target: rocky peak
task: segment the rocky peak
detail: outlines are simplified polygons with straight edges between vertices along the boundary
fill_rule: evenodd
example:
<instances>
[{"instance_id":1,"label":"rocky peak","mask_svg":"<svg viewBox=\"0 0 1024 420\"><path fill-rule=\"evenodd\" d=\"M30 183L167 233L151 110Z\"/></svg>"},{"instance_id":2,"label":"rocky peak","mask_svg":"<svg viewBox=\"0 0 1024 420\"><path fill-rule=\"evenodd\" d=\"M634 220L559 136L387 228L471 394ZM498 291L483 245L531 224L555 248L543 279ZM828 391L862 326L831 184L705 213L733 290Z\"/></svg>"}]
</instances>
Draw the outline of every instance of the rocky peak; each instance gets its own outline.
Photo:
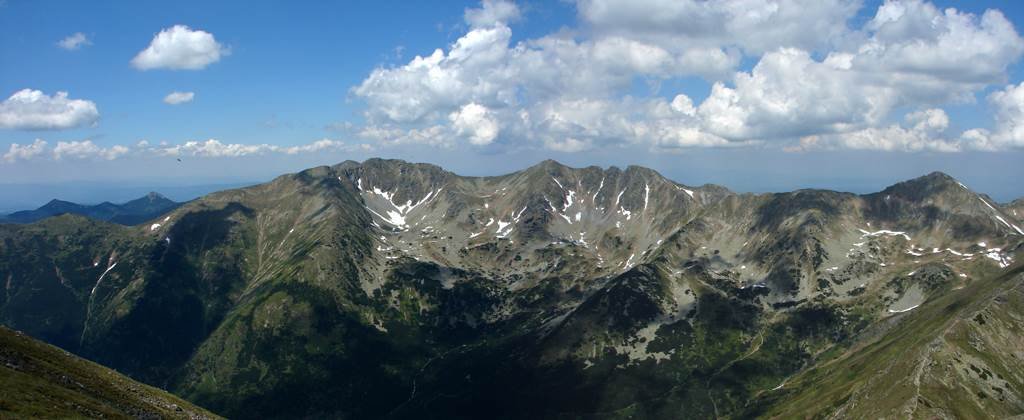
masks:
<instances>
[{"instance_id":1,"label":"rocky peak","mask_svg":"<svg viewBox=\"0 0 1024 420\"><path fill-rule=\"evenodd\" d=\"M908 200L917 201L921 201L926 200L940 194L959 193L966 191L970 191L966 186L947 174L936 171L924 176L894 184L880 192L873 194L880 196L897 196Z\"/></svg>"}]
</instances>

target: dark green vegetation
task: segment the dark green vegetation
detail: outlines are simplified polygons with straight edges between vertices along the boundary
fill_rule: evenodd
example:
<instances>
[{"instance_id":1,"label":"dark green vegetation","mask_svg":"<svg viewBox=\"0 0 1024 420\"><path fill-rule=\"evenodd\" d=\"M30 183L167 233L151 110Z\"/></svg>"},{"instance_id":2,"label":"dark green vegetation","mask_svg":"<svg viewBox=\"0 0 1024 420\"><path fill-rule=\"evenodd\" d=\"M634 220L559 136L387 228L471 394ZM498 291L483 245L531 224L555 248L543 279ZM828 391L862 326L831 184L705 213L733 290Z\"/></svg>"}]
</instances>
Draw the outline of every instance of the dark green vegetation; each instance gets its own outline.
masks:
<instances>
[{"instance_id":1,"label":"dark green vegetation","mask_svg":"<svg viewBox=\"0 0 1024 420\"><path fill-rule=\"evenodd\" d=\"M0 326L0 418L158 418L213 419L219 417L161 390L137 382L114 371L72 355L58 348L39 342L22 334Z\"/></svg>"},{"instance_id":2,"label":"dark green vegetation","mask_svg":"<svg viewBox=\"0 0 1024 420\"><path fill-rule=\"evenodd\" d=\"M915 398L860 385L897 346L903 354L923 354L937 338L966 333L1002 350L1020 343L1013 313L992 305L972 330L955 331L933 315L957 296L973 296L962 308L1014 296L1004 275L1020 252L1024 237L1012 206L999 206L939 172L865 196L812 189L780 194L736 194L717 186L688 187L643 168L569 168L551 161L503 177L464 178L430 165L371 160L315 168L254 187L220 192L183 205L151 225L128 227L67 214L27 225L0 225L0 322L168 390L232 418L440 418L679 418L774 416L933 416L933 407L963 406L952 381L935 381L923 395L930 405L900 405ZM988 349L948 351L972 373L989 378L976 414L1022 414L1020 382L1009 359L985 359ZM841 376L827 369L859 359L863 370L845 367ZM909 327L932 338L900 341ZM967 310L955 309L948 316L963 319Z\"/></svg>"},{"instance_id":3,"label":"dark green vegetation","mask_svg":"<svg viewBox=\"0 0 1024 420\"><path fill-rule=\"evenodd\" d=\"M55 199L35 210L18 211L7 215L0 215L0 223L32 223L50 217L65 214L72 214L86 216L93 219L108 221L124 225L135 225L151 220L168 212L182 205L152 191L145 196L122 204L116 204L105 202L95 205L84 205Z\"/></svg>"}]
</instances>

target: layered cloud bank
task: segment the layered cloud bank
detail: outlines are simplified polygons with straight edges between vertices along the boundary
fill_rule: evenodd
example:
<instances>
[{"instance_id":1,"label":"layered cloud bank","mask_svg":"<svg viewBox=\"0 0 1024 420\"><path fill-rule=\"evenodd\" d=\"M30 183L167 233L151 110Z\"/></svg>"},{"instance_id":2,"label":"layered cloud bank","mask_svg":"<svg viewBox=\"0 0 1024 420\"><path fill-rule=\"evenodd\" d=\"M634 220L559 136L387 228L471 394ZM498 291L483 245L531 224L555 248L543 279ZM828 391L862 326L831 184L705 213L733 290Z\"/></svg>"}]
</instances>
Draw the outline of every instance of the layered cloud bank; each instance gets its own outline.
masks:
<instances>
[{"instance_id":1,"label":"layered cloud bank","mask_svg":"<svg viewBox=\"0 0 1024 420\"><path fill-rule=\"evenodd\" d=\"M361 136L388 144L419 143L448 146L464 143L477 147L522 145L574 152L599 146L636 144L665 149L775 144L788 150L839 148L915 151L998 150L1021 146L1024 99L1019 86L1010 85L988 97L996 117L994 130L973 129L959 134L950 133L944 105L970 103L986 87L1007 83L1007 68L1021 58L1024 41L1000 11L988 10L978 16L952 9L941 10L927 1L887 1L859 28L848 27L860 3L840 0L712 2L681 0L578 0L579 28L514 42L510 24L524 15L514 3L486 0L479 9L466 10L467 32L452 44L400 66L374 69L351 93L367 104ZM709 95L698 102L684 93L637 89L638 80L654 87L698 77L712 84ZM755 60L749 70L739 70L744 59Z\"/></svg>"},{"instance_id":2,"label":"layered cloud bank","mask_svg":"<svg viewBox=\"0 0 1024 420\"><path fill-rule=\"evenodd\" d=\"M267 144L251 144L225 143L215 139L210 139L203 141L190 141L179 144L151 144L147 141L141 141L131 146L116 145L111 147L101 147L90 140L57 142L52 148L44 139L37 139L28 144L13 143L2 157L3 161L9 163L38 160L62 160L66 159L89 160L112 160L124 157L167 158L175 158L179 159L188 157L207 158L220 158L254 156L277 154L294 155L322 152L335 152L372 151L374 146L367 144L349 144L339 140L323 139L307 144L292 146L283 146Z\"/></svg>"}]
</instances>

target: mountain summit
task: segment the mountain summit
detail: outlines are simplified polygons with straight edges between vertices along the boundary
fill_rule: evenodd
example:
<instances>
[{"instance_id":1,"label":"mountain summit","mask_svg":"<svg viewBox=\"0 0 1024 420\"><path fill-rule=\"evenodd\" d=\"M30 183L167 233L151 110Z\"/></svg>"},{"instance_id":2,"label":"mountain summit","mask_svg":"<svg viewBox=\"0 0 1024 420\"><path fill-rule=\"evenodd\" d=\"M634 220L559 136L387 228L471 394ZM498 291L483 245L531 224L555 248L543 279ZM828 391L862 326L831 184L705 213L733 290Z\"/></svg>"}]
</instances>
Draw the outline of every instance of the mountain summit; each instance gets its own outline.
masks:
<instances>
[{"instance_id":1,"label":"mountain summit","mask_svg":"<svg viewBox=\"0 0 1024 420\"><path fill-rule=\"evenodd\" d=\"M738 417L803 412L828 363L854 363L857 350L900 328L957 301L957 316L971 316L994 297L1021 285L1017 262L1024 237L1012 208L1000 206L939 172L864 196L816 189L774 194L737 194L719 186L685 186L641 166L572 168L550 160L509 175L465 178L433 165L375 159L313 168L260 185L215 193L184 204L144 225L127 227L67 214L26 225L0 225L0 278L7 282L0 303L2 322L170 390L228 417L506 417L677 417L682 409L694 417ZM972 394L956 400L930 393L932 408L955 403L985 413L1014 413L1024 387L1008 372L998 385L993 373L1019 371L1013 358L958 357L941 360ZM831 413L897 412L914 398L864 400L838 392L819 397ZM924 355L928 340L902 343L907 354ZM975 331L993 341L1011 326ZM829 383L834 389L852 390L849 383ZM1009 349L1012 344L993 342L991 349ZM949 336L943 329L927 339Z\"/></svg>"}]
</instances>

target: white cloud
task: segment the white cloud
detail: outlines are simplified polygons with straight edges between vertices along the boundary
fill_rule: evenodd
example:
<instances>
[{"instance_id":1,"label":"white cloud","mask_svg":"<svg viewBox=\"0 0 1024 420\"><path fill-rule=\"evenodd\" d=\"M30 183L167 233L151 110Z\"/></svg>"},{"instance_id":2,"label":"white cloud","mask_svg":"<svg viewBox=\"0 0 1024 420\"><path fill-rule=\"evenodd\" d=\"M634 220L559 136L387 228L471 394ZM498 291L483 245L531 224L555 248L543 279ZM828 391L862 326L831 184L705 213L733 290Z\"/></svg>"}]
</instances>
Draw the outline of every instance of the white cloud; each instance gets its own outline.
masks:
<instances>
[{"instance_id":1,"label":"white cloud","mask_svg":"<svg viewBox=\"0 0 1024 420\"><path fill-rule=\"evenodd\" d=\"M421 144L449 148L454 145L451 139L450 131L445 127L438 125L420 128L405 129L385 124L386 125L368 125L358 132L358 136L364 139L388 145Z\"/></svg>"},{"instance_id":2,"label":"white cloud","mask_svg":"<svg viewBox=\"0 0 1024 420\"><path fill-rule=\"evenodd\" d=\"M1024 82L1017 85L1008 85L1004 89L996 91L989 95L988 100L994 111L995 126L993 130L979 129L973 129L965 131L962 136L963 141L975 149L995 151L1016 148L1024 148Z\"/></svg>"},{"instance_id":3,"label":"white cloud","mask_svg":"<svg viewBox=\"0 0 1024 420\"><path fill-rule=\"evenodd\" d=\"M58 161L65 158L84 159L98 158L108 160L116 159L127 154L129 150L126 146L116 145L108 148L104 148L97 145L90 140L81 141L59 142L53 149L53 158Z\"/></svg>"},{"instance_id":4,"label":"white cloud","mask_svg":"<svg viewBox=\"0 0 1024 420\"><path fill-rule=\"evenodd\" d=\"M683 48L716 48L734 46L751 53L770 51L782 47L813 49L825 47L842 39L847 34L846 21L855 14L861 3L855 0L750 0L728 1L678 0L576 0L579 17L600 36L616 35L651 43L671 49L675 46Z\"/></svg>"},{"instance_id":5,"label":"white cloud","mask_svg":"<svg viewBox=\"0 0 1024 420\"><path fill-rule=\"evenodd\" d=\"M21 160L30 160L45 153L47 149L47 142L41 139L35 139L32 144L26 145L23 146L17 143L11 144L8 152L3 155L4 160L11 163Z\"/></svg>"},{"instance_id":6,"label":"white cloud","mask_svg":"<svg viewBox=\"0 0 1024 420\"><path fill-rule=\"evenodd\" d=\"M954 152L963 150L964 146L959 140L942 138L949 125L948 115L942 109L927 109L910 113L905 116L905 121L909 124L909 128L894 124L884 127L872 127L845 133L808 136L800 139L800 146L786 149L792 151L820 148L831 149L847 149L912 152L921 151Z\"/></svg>"},{"instance_id":7,"label":"white cloud","mask_svg":"<svg viewBox=\"0 0 1024 420\"><path fill-rule=\"evenodd\" d=\"M189 141L181 144L173 145L162 142L157 146L143 139L131 146L119 145L103 147L90 140L58 142L55 147L50 148L47 142L37 138L31 145L11 144L7 153L3 155L3 160L9 163L39 159L48 157L55 161L95 159L110 160L125 158L179 157L184 156L207 158L235 158L260 155L277 154L293 155L330 152L366 152L375 149L369 144L348 144L339 140L323 139L308 144L292 146L283 146L267 144L250 144L224 143L213 138L203 141Z\"/></svg>"},{"instance_id":8,"label":"white cloud","mask_svg":"<svg viewBox=\"0 0 1024 420\"><path fill-rule=\"evenodd\" d=\"M871 38L856 49L852 62L854 68L873 75L877 79L891 79L888 83L905 87L900 93L907 100L929 101L958 99L973 100L972 94L987 84L1001 82L1006 78L1006 71L1010 64L1018 61L1024 51L1024 42L1016 32L1012 24L998 10L987 10L980 17L951 8L940 11L934 5L918 0L888 1L881 6L875 16L865 27Z\"/></svg>"},{"instance_id":9,"label":"white cloud","mask_svg":"<svg viewBox=\"0 0 1024 420\"><path fill-rule=\"evenodd\" d=\"M72 50L77 50L84 46L92 45L92 43L85 34L78 32L68 36L57 43L57 46L63 49L71 51Z\"/></svg>"},{"instance_id":10,"label":"white cloud","mask_svg":"<svg viewBox=\"0 0 1024 420\"><path fill-rule=\"evenodd\" d=\"M204 141L190 141L177 145L162 145L150 148L146 150L150 154L165 156L186 156L216 158L240 157L278 153L292 155L317 152L366 150L368 146L360 144L350 146L341 141L326 139L322 139L309 144L288 147L268 144L252 144L224 143L215 139L209 139Z\"/></svg>"},{"instance_id":11,"label":"white cloud","mask_svg":"<svg viewBox=\"0 0 1024 420\"><path fill-rule=\"evenodd\" d=\"M181 156L185 155L203 157L237 157L251 155L259 155L268 153L276 150L277 146L266 144L256 144L252 145L242 144L223 143L215 139L209 139L205 141L189 141L183 144L157 149L160 153L171 156Z\"/></svg>"},{"instance_id":12,"label":"white cloud","mask_svg":"<svg viewBox=\"0 0 1024 420\"><path fill-rule=\"evenodd\" d=\"M194 92L182 92L174 91L163 98L163 102L167 104L174 105L191 102L194 98Z\"/></svg>"},{"instance_id":13,"label":"white cloud","mask_svg":"<svg viewBox=\"0 0 1024 420\"><path fill-rule=\"evenodd\" d=\"M68 92L58 91L54 96L49 96L38 90L24 89L15 93L0 104L0 128L27 130L67 129L91 124L96 122L100 116L95 104L91 101L79 99L68 99Z\"/></svg>"},{"instance_id":14,"label":"white cloud","mask_svg":"<svg viewBox=\"0 0 1024 420\"><path fill-rule=\"evenodd\" d=\"M587 140L581 140L569 137L562 140L550 139L545 140L544 145L547 149L560 152L573 153L588 150L592 148L591 142Z\"/></svg>"},{"instance_id":15,"label":"white cloud","mask_svg":"<svg viewBox=\"0 0 1024 420\"><path fill-rule=\"evenodd\" d=\"M137 54L131 61L132 66L140 70L161 69L188 70L200 70L220 60L222 56L230 54L229 49L217 42L212 34L201 30L193 30L184 25L177 25L161 30L152 40L149 46Z\"/></svg>"},{"instance_id":16,"label":"white cloud","mask_svg":"<svg viewBox=\"0 0 1024 420\"><path fill-rule=\"evenodd\" d=\"M731 86L721 82L714 84L711 95L698 107L702 127L710 132L733 141L754 139L781 140L797 137L848 133L860 140L840 143L889 150L900 148L894 145L875 143L881 124L896 107L970 101L973 94L988 84L1006 78L1006 67L1020 59L1024 43L998 11L988 11L980 18L951 9L939 13L932 5L918 1L891 1L884 4L865 28L865 40L850 51L832 51L819 62L803 49L783 48L765 53L751 71L736 73ZM911 134L886 130L890 136L904 139L894 143L912 148L949 149L948 142L938 141L927 143Z\"/></svg>"},{"instance_id":17,"label":"white cloud","mask_svg":"<svg viewBox=\"0 0 1024 420\"><path fill-rule=\"evenodd\" d=\"M451 113L449 118L455 131L458 135L468 137L471 144L478 145L486 145L491 143L498 136L500 129L498 123L487 108L477 103L470 103L463 106L457 111Z\"/></svg>"},{"instance_id":18,"label":"white cloud","mask_svg":"<svg viewBox=\"0 0 1024 420\"><path fill-rule=\"evenodd\" d=\"M283 152L290 155L334 150L339 150L344 148L345 144L344 142L330 139L322 139L315 142L305 145L288 147L283 149Z\"/></svg>"},{"instance_id":19,"label":"white cloud","mask_svg":"<svg viewBox=\"0 0 1024 420\"><path fill-rule=\"evenodd\" d=\"M507 45L512 32L507 26L499 25L491 28L472 30L454 44L447 56L440 48L427 57L416 56L408 65L391 69L380 68L373 71L369 77L353 89L353 93L371 104L370 117L403 123L426 119L436 119L445 116L462 104L473 101L486 104L512 100L514 95L507 81L494 80L495 76L504 78L508 75L492 74L487 78L478 77L487 72L501 73L506 64L509 51Z\"/></svg>"},{"instance_id":20,"label":"white cloud","mask_svg":"<svg viewBox=\"0 0 1024 420\"><path fill-rule=\"evenodd\" d=\"M889 0L860 29L847 26L861 4L852 0L752 0L730 1L662 0L577 0L582 26L514 43L507 22L520 16L517 7L503 11L501 3L489 2L466 12L469 30L453 44L399 66L374 69L351 93L366 102L366 125L357 131L360 137L386 144L416 143L450 147L461 141L482 146L518 142L517 146L573 151L613 145L644 145L659 149L777 144L788 147L801 138L806 147L852 148L882 150L959 150L1009 144L1012 129L970 132L970 139L944 136L949 120L939 106L972 102L976 93L1007 78L1007 68L1024 54L1024 41L998 10L977 16L950 8L943 10L921 0ZM711 81L711 92L699 105L682 92L661 92L662 88L695 76ZM903 124L891 124L893 110L926 109ZM992 103L1007 110L999 121L1024 121L1008 115L1014 112L993 96ZM755 64L749 71L734 71L745 57ZM650 87L651 93L637 92L638 81Z\"/></svg>"},{"instance_id":21,"label":"white cloud","mask_svg":"<svg viewBox=\"0 0 1024 420\"><path fill-rule=\"evenodd\" d=\"M562 133L573 130L557 121L547 119L549 111L556 107L601 103L619 90L628 88L638 75L659 79L688 74L725 72L740 60L720 50L694 50L680 56L674 56L658 47L617 38L581 43L569 38L552 36L510 46L511 29L499 23L489 27L472 29L453 44L447 53L439 49L427 57L417 56L405 66L375 69L352 93L368 103L366 116L369 123L361 132L361 137L389 143L420 143L450 146L451 141L442 137L453 135L477 145L491 144L506 126L518 128L518 138L535 137L544 144L541 134L532 131L546 127ZM542 116L532 120L533 127L525 127L521 111Z\"/></svg>"},{"instance_id":22,"label":"white cloud","mask_svg":"<svg viewBox=\"0 0 1024 420\"><path fill-rule=\"evenodd\" d=\"M513 2L502 0L483 0L480 8L470 8L465 10L464 14L464 18L467 23L474 27L484 27L493 25L499 23L510 23L520 19L520 11L517 5Z\"/></svg>"}]
</instances>

